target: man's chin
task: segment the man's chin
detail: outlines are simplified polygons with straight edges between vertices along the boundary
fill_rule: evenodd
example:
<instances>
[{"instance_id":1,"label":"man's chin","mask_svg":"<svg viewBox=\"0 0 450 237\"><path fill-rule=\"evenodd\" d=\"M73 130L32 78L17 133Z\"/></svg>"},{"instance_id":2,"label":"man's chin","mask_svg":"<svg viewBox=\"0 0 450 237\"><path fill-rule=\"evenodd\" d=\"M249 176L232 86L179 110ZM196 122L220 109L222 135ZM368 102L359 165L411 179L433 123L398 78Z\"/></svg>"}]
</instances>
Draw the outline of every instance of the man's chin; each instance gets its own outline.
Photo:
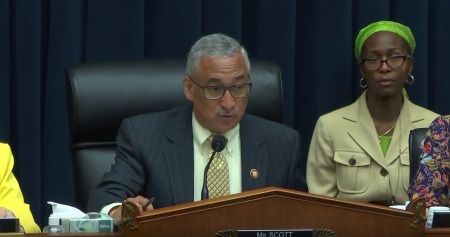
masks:
<instances>
[{"instance_id":1,"label":"man's chin","mask_svg":"<svg viewBox=\"0 0 450 237\"><path fill-rule=\"evenodd\" d=\"M223 134L231 130L235 127L236 127L237 123L233 122L235 123L224 124L216 129L215 133L222 134Z\"/></svg>"}]
</instances>

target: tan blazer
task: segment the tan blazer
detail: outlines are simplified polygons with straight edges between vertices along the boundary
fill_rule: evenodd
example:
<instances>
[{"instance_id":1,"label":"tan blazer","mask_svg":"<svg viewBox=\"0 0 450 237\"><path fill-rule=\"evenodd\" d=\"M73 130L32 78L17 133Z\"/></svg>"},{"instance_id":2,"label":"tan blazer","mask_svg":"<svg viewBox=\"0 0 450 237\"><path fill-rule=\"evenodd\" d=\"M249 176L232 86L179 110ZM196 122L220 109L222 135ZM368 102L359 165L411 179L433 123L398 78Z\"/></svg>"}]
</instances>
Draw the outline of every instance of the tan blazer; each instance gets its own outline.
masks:
<instances>
[{"instance_id":1,"label":"tan blazer","mask_svg":"<svg viewBox=\"0 0 450 237\"><path fill-rule=\"evenodd\" d=\"M350 105L321 116L317 122L310 145L307 164L307 182L310 193L365 202L384 200L390 200L393 194L397 204L402 204L409 199L407 193L409 185L409 163L408 138L411 129L422 127L428 127L438 114L413 104L405 97L399 118L396 123L390 145L385 156L383 155L374 123L368 110L366 100L366 92L364 92L357 101Z\"/></svg>"}]
</instances>

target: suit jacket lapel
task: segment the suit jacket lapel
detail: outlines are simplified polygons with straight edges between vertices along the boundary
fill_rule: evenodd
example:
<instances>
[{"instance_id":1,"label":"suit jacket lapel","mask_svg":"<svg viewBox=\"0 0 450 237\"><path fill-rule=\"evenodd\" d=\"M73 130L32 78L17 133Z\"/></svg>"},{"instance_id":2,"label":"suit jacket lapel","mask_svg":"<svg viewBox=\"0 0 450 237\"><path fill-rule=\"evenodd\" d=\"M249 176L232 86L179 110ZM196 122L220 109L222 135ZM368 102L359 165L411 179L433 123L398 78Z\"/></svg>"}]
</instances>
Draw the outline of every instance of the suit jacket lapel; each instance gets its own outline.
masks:
<instances>
[{"instance_id":1,"label":"suit jacket lapel","mask_svg":"<svg viewBox=\"0 0 450 237\"><path fill-rule=\"evenodd\" d=\"M245 115L240 123L241 154L242 178L242 191L245 191L265 187L267 176L268 169L267 166L268 153L266 149L266 142L262 136L260 136L260 128L256 127L251 121L251 117ZM257 178L252 177L250 173L252 170L256 170L259 175Z\"/></svg>"},{"instance_id":2,"label":"suit jacket lapel","mask_svg":"<svg viewBox=\"0 0 450 237\"><path fill-rule=\"evenodd\" d=\"M389 148L386 154L386 160L387 164L394 162L399 156L409 148L409 139L408 139L410 131L415 128L414 124L425 119L421 113L414 112L410 107L415 106L406 98L404 98L404 103L398 120L397 121L396 125Z\"/></svg>"},{"instance_id":3,"label":"suit jacket lapel","mask_svg":"<svg viewBox=\"0 0 450 237\"><path fill-rule=\"evenodd\" d=\"M415 128L414 123L421 121L425 119L422 114L413 112L410 107L415 106L406 98L404 98L404 102L398 119L394 131L386 156L383 156L380 146L374 146L374 144L379 144L378 137L372 134L377 134L375 126L367 108L366 97L366 92L364 92L357 101L357 102L349 106L345 114L344 118L355 122L354 128L349 129L348 133L360 147L366 151L373 159L383 167L387 169L387 165L395 161L401 154L407 150L409 146L407 137L409 136L410 130Z\"/></svg>"},{"instance_id":4,"label":"suit jacket lapel","mask_svg":"<svg viewBox=\"0 0 450 237\"><path fill-rule=\"evenodd\" d=\"M163 144L163 153L168 168L168 172L167 176L170 180L171 187L175 204L189 202L193 202L194 173L193 175L194 167L193 148L192 139L193 141L192 123L192 107L187 107L186 109L180 110L176 117L173 117L171 123L173 126L168 129L166 135L166 140Z\"/></svg>"},{"instance_id":5,"label":"suit jacket lapel","mask_svg":"<svg viewBox=\"0 0 450 237\"><path fill-rule=\"evenodd\" d=\"M364 92L354 104L350 105L345 113L344 118L355 122L354 126L348 130L348 134L353 138L354 142L358 144L364 151L378 163L382 166L386 168L384 157L378 140L376 129L367 107L366 98L366 92Z\"/></svg>"}]
</instances>

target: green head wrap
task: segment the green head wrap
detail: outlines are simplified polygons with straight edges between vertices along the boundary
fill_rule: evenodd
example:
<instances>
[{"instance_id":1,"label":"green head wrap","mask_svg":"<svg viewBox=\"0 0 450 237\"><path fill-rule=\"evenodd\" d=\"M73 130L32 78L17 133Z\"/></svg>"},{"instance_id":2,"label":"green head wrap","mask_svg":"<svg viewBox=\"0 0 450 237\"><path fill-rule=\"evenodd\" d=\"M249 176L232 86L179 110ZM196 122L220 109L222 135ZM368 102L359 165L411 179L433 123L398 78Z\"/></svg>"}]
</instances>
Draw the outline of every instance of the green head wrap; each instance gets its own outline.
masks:
<instances>
[{"instance_id":1,"label":"green head wrap","mask_svg":"<svg viewBox=\"0 0 450 237\"><path fill-rule=\"evenodd\" d=\"M361 30L356 38L355 43L355 55L357 60L360 61L361 59L361 50L364 43L371 35L377 32L381 31L385 31L394 33L402 37L409 45L411 50L411 54L414 54L415 46L416 48L416 43L413 35L409 27L403 25L399 23L391 21L379 21L370 24Z\"/></svg>"}]
</instances>

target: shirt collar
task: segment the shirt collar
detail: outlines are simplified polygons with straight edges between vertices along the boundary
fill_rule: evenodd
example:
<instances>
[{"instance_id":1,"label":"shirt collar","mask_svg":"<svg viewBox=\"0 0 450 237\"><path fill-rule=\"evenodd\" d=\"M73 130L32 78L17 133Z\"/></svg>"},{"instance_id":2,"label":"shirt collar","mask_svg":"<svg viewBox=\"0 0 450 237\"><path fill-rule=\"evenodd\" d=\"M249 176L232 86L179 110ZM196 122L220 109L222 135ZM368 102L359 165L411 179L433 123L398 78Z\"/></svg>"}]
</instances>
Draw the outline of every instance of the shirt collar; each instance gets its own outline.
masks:
<instances>
[{"instance_id":1,"label":"shirt collar","mask_svg":"<svg viewBox=\"0 0 450 237\"><path fill-rule=\"evenodd\" d=\"M212 132L202 126L197 120L193 112L192 115L192 122L193 132L194 142L201 147L203 146L206 139L210 136ZM237 124L235 127L224 134L221 134L226 137L228 141L226 146L225 148L231 155L233 152L233 148L234 146L235 148L239 141L239 134L240 124Z\"/></svg>"}]
</instances>

